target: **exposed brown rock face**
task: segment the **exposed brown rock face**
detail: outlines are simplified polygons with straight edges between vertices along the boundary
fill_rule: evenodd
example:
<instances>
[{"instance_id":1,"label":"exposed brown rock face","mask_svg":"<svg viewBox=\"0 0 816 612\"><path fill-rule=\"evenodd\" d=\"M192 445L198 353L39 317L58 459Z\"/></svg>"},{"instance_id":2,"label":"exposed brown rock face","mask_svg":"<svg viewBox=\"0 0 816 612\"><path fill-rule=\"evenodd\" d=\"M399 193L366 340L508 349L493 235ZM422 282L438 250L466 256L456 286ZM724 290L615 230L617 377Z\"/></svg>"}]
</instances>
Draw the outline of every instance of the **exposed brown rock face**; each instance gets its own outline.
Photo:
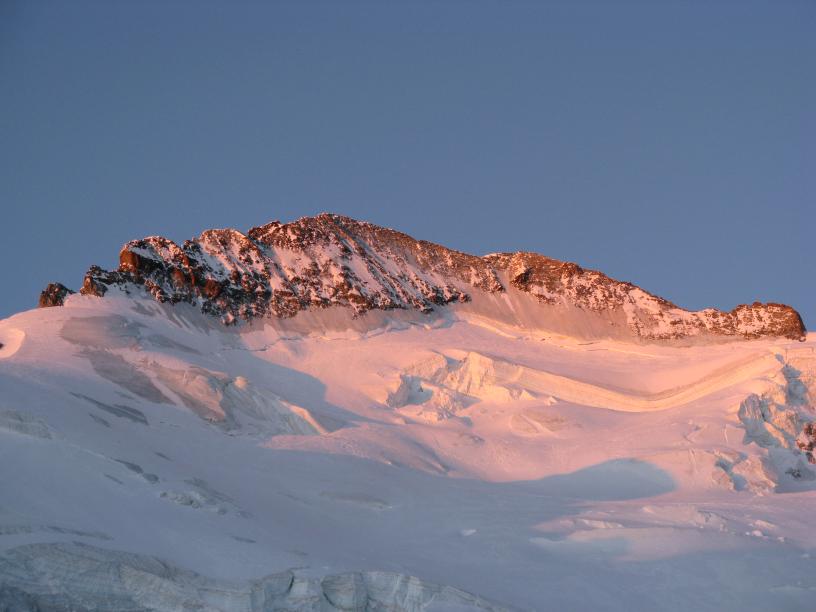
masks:
<instances>
[{"instance_id":1,"label":"exposed brown rock face","mask_svg":"<svg viewBox=\"0 0 816 612\"><path fill-rule=\"evenodd\" d=\"M542 303L553 305L567 302L586 310L597 311L620 309L626 313L629 326L641 337L655 339L673 339L705 333L750 338L773 336L803 339L807 330L797 311L787 305L756 302L750 305L739 305L728 313L711 308L695 312L685 310L630 283L615 280L597 271L584 269L573 263L559 261L534 253L519 252L491 255L486 257L496 268L506 270L511 284L517 288L534 296Z\"/></svg>"},{"instance_id":2,"label":"exposed brown rock face","mask_svg":"<svg viewBox=\"0 0 816 612\"><path fill-rule=\"evenodd\" d=\"M343 217L325 214L287 224L273 223L250 230L247 235L234 230L210 230L180 246L160 236L129 242L121 251L119 269L111 273L93 266L86 276L81 293L101 296L112 286L141 285L160 302L197 302L204 311L225 316L227 320L267 315L286 317L311 307L346 306L358 313L373 309L415 308L427 312L436 306L470 299L468 292L474 289L497 292L504 290L495 270L482 258L457 252L434 244L415 240L402 233Z\"/></svg>"},{"instance_id":3,"label":"exposed brown rock face","mask_svg":"<svg viewBox=\"0 0 816 612\"><path fill-rule=\"evenodd\" d=\"M469 301L474 292L500 293L506 291L503 281L536 298L545 307L568 305L595 312L621 310L634 336L647 339L672 339L702 334L754 338L766 336L802 338L806 330L797 312L788 306L775 304L740 306L728 313L712 309L688 312L629 283L617 281L595 271L533 253L508 253L477 257L417 239L396 231L337 215L323 214L286 223L273 222L245 233L230 229L210 230L180 246L163 237L150 237L125 244L121 252L119 269L109 272L93 266L86 275L81 294L102 296L113 286L129 292L142 288L160 302L186 302L199 306L204 312L222 316L225 322L264 316L290 317L305 309L338 306L348 307L358 314L374 309L417 309L425 313L443 305Z\"/></svg>"},{"instance_id":4,"label":"exposed brown rock face","mask_svg":"<svg viewBox=\"0 0 816 612\"><path fill-rule=\"evenodd\" d=\"M62 306L66 297L75 292L59 283L50 283L41 293L39 299L38 307L42 308L47 307Z\"/></svg>"}]
</instances>

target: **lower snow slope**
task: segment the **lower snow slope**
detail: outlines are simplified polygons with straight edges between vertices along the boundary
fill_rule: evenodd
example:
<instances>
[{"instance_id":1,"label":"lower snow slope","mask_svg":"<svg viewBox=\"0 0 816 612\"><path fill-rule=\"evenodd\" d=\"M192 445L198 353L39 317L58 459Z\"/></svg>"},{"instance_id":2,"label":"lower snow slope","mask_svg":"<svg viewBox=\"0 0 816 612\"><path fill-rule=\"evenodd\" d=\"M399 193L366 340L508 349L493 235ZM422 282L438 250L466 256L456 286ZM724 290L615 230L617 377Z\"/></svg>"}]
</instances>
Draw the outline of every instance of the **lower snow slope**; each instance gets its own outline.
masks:
<instances>
[{"instance_id":1,"label":"lower snow slope","mask_svg":"<svg viewBox=\"0 0 816 612\"><path fill-rule=\"evenodd\" d=\"M812 513L816 499L816 470L811 463L816 337L803 343L771 340L682 347L579 340L487 322L474 316L427 319L427 324L383 316L378 330L358 325L258 322L243 328L226 328L187 306L169 307L146 300L73 296L64 307L25 312L0 323L0 609L205 609L422 610L511 609L544 610L811 610L816 581Z\"/></svg>"}]
</instances>

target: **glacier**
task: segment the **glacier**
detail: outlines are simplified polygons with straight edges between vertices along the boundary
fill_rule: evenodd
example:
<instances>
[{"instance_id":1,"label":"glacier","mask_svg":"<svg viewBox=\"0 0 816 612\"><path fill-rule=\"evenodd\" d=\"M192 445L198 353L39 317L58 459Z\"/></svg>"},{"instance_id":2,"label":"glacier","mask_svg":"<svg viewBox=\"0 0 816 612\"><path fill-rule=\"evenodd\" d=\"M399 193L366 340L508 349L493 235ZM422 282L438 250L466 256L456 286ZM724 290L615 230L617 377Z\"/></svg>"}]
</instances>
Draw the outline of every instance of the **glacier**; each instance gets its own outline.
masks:
<instances>
[{"instance_id":1,"label":"glacier","mask_svg":"<svg viewBox=\"0 0 816 612\"><path fill-rule=\"evenodd\" d=\"M145 286L112 284L104 294L65 294L61 306L24 311L0 322L0 610L396 610L667 610L812 610L816 581L816 539L811 518L816 498L816 467L813 460L816 380L816 334L673 338L625 333L574 305L552 304L507 283L502 292L470 287L468 298L417 308L357 309L341 304L315 305L281 317L264 315L230 322L194 301L158 300Z\"/></svg>"}]
</instances>

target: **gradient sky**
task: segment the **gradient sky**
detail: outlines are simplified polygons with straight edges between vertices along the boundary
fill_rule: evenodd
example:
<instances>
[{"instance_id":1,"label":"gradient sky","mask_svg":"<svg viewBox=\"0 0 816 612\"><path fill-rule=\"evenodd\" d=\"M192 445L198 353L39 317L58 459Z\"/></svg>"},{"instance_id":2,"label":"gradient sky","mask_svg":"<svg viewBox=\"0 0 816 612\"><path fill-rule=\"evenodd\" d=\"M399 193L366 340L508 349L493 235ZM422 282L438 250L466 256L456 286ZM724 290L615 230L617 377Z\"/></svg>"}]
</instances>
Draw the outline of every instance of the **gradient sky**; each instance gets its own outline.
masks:
<instances>
[{"instance_id":1,"label":"gradient sky","mask_svg":"<svg viewBox=\"0 0 816 612\"><path fill-rule=\"evenodd\" d=\"M57 280L77 289L90 263L115 268L120 245L130 239L158 233L180 241L211 227L248 227L328 211L368 220L472 253L529 249L601 270L691 308L732 306L756 300L789 302L816 329L816 2L366 2L230 3L1 0L0 9L0 317L34 306L44 284Z\"/></svg>"}]
</instances>

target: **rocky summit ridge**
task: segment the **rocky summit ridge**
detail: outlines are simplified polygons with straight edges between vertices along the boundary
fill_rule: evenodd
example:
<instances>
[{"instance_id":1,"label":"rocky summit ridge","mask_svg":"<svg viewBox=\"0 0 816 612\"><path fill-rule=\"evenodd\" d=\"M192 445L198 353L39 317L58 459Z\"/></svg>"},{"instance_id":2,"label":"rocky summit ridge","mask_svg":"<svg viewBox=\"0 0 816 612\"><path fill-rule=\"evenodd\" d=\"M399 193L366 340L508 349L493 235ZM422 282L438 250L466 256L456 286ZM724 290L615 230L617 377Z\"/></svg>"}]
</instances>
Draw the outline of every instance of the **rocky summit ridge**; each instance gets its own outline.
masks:
<instances>
[{"instance_id":1,"label":"rocky summit ridge","mask_svg":"<svg viewBox=\"0 0 816 612\"><path fill-rule=\"evenodd\" d=\"M701 335L742 338L779 337L803 339L806 332L801 316L790 306L776 303L741 305L728 312L710 308L695 312L685 310L630 283L618 281L599 272L530 252L502 253L478 257L415 238L395 230L333 214L325 213L287 223L275 221L242 233L233 229L213 229L179 245L165 237L153 236L126 243L119 254L119 267L111 272L93 265L85 276L80 294L103 297L112 287L128 293L143 290L159 302L191 304L229 324L258 317L292 317L304 310L342 306L359 315L372 310L413 309L426 313L450 304L470 302L476 293L501 294L515 289L533 298L541 308L575 308L602 316L613 312L622 317L634 337L646 340L669 340ZM52 283L40 295L40 306L60 306L72 291L59 283Z\"/></svg>"}]
</instances>

